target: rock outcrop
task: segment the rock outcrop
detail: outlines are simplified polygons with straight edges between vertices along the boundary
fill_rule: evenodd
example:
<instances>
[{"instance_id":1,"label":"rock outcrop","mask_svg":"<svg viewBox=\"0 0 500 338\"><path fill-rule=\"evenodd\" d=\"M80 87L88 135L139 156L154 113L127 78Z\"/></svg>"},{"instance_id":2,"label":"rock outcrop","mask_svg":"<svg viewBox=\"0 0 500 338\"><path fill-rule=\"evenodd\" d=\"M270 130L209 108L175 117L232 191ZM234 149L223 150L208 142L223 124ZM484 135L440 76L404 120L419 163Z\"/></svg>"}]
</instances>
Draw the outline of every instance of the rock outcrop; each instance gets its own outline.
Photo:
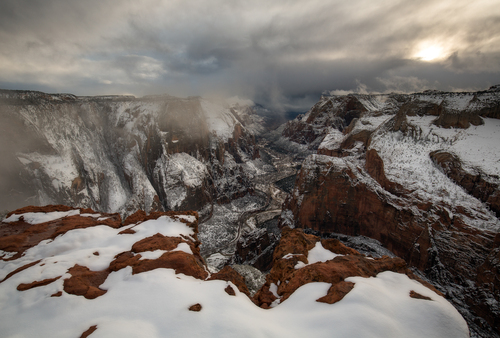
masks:
<instances>
[{"instance_id":1,"label":"rock outcrop","mask_svg":"<svg viewBox=\"0 0 500 338\"><path fill-rule=\"evenodd\" d=\"M296 143L307 145L311 149L318 149L324 138L334 129L346 134L350 134L359 118L367 114L372 114L378 116L393 115L399 112L405 116L436 116L433 123L437 126L447 128L467 128L472 125L476 126L484 124L482 117L495 118L500 118L500 102L498 86L493 86L489 90L476 92L453 93L428 90L421 93L407 94L350 94L346 96L323 96L305 115L301 115L286 124L282 136ZM361 141L366 142L366 134L353 133L351 139L357 134ZM323 149L322 154L329 155L331 150ZM352 145L345 144L338 150L348 148ZM331 154L332 157L340 154Z\"/></svg>"},{"instance_id":2,"label":"rock outcrop","mask_svg":"<svg viewBox=\"0 0 500 338\"><path fill-rule=\"evenodd\" d=\"M341 131L347 128L353 119L358 118L366 109L355 96L347 96L345 97L340 97L328 100L324 99L311 108L311 109L305 116L301 115L294 120L287 122L282 135L299 144L305 144L312 148L317 149L323 138L328 133L330 128L335 128Z\"/></svg>"}]
</instances>

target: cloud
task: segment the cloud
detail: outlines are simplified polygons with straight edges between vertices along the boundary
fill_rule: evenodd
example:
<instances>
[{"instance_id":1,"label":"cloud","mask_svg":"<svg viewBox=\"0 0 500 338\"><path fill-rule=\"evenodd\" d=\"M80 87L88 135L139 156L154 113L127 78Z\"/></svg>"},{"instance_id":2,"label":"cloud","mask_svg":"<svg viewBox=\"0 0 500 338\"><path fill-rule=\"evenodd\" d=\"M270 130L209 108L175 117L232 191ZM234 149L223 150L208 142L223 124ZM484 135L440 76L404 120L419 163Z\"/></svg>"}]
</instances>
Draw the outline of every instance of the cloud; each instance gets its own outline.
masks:
<instances>
[{"instance_id":1,"label":"cloud","mask_svg":"<svg viewBox=\"0 0 500 338\"><path fill-rule=\"evenodd\" d=\"M325 90L357 91L363 83L367 92L404 91L419 90L431 85L435 89L469 88L482 89L494 84L500 72L500 9L492 1L439 0L410 1L406 0L299 1L185 0L115 0L3 0L0 5L0 83L14 89L29 86L84 95L130 93L141 95L167 92L173 95L210 95L244 97L279 110L307 110ZM424 47L440 52L435 58L419 59Z\"/></svg>"}]
</instances>

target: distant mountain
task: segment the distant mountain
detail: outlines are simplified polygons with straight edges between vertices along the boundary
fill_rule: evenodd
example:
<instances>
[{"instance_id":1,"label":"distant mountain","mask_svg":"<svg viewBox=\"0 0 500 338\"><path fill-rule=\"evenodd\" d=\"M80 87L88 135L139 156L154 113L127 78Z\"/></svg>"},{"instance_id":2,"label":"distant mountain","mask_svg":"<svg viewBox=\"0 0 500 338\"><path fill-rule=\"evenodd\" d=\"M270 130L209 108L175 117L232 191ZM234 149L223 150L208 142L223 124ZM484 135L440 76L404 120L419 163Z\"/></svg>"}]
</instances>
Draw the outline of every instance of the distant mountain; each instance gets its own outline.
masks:
<instances>
[{"instance_id":1,"label":"distant mountain","mask_svg":"<svg viewBox=\"0 0 500 338\"><path fill-rule=\"evenodd\" d=\"M331 233L355 236L366 236L380 241L383 246L402 258L437 286L457 307L468 321L474 336L498 336L500 329L500 125L500 86L494 86L488 90L474 93L447 93L434 91L412 94L325 96L308 112L285 125L281 138L315 153L306 158L298 175L294 189L285 202L281 222L282 226L311 229L328 237Z\"/></svg>"}]
</instances>

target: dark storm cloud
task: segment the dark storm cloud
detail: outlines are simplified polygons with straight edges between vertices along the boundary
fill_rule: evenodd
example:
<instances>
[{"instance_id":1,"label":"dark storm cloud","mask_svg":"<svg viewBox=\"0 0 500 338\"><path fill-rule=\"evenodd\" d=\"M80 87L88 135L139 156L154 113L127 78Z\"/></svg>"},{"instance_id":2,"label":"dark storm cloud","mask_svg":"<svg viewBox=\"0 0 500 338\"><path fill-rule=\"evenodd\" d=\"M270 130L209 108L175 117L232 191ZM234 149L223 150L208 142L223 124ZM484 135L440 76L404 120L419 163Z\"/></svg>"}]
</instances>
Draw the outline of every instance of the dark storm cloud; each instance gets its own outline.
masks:
<instances>
[{"instance_id":1,"label":"dark storm cloud","mask_svg":"<svg viewBox=\"0 0 500 338\"><path fill-rule=\"evenodd\" d=\"M490 1L410 1L396 0L372 1L365 0L343 1L262 1L218 0L202 1L154 0L132 1L93 0L89 1L59 0L5 0L0 3L0 82L11 88L24 88L28 85L82 95L131 93L139 95L167 92L173 95L218 95L246 97L280 110L305 110L325 91L412 91L430 88L445 90L482 89L500 82L500 9Z\"/></svg>"}]
</instances>

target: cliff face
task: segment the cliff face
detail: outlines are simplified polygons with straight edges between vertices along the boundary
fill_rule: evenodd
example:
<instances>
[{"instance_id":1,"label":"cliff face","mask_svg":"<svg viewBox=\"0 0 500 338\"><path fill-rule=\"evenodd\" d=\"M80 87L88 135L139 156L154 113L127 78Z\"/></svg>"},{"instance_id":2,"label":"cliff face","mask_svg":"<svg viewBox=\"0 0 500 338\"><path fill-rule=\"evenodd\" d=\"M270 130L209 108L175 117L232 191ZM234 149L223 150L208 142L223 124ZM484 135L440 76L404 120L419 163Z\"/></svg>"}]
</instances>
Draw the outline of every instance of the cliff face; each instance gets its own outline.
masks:
<instances>
[{"instance_id":1,"label":"cliff face","mask_svg":"<svg viewBox=\"0 0 500 338\"><path fill-rule=\"evenodd\" d=\"M25 203L28 196L33 204L47 204L54 203L93 208L105 212L117 212L127 215L139 209L148 211L161 210L199 209L216 201L226 201L253 191L253 187L241 164L260 156L254 137L238 120L239 106L231 108L199 98L182 99L168 96L137 98L129 97L77 97L65 94L51 95L35 92L1 91L0 115L5 128L14 130L2 136L6 142L2 148L4 159L2 173L10 178L2 182L6 192L2 206L10 209ZM17 193L23 200L15 199ZM9 144L17 145L9 149ZM8 167L5 163L15 163Z\"/></svg>"},{"instance_id":2,"label":"cliff face","mask_svg":"<svg viewBox=\"0 0 500 338\"><path fill-rule=\"evenodd\" d=\"M438 93L423 93L412 97L388 96L381 100L381 96L355 96L366 108L365 112L346 129L330 129L319 144L317 154L306 158L298 175L294 189L284 205L281 222L282 226L313 229L322 233L337 233L355 236L361 235L373 238L424 274L457 306L468 321L474 335L498 335L500 328L500 267L498 258L500 221L497 217L499 186L499 156L496 145L500 143L500 124L499 120L478 116L482 112L495 110L500 98L497 91L487 91L482 93L463 94L449 95ZM442 123L444 114L454 114L458 119L451 129ZM323 98L322 102L339 100ZM324 110L325 115L332 113Z\"/></svg>"}]
</instances>

